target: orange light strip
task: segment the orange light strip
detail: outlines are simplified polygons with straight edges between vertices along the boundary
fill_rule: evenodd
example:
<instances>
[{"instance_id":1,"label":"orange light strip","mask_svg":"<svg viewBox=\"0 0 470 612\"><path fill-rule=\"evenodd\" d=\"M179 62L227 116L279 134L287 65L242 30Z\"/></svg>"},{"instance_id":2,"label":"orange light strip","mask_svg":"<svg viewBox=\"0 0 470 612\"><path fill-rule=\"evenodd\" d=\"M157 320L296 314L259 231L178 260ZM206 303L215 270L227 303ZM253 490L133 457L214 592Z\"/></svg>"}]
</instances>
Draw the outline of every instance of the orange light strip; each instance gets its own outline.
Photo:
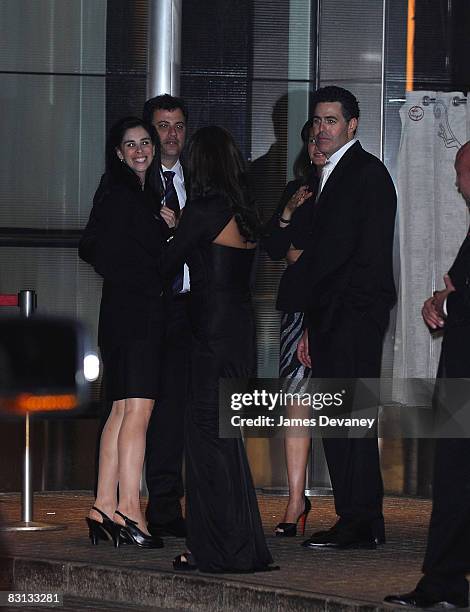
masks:
<instances>
[{"instance_id":1,"label":"orange light strip","mask_svg":"<svg viewBox=\"0 0 470 612\"><path fill-rule=\"evenodd\" d=\"M407 44L406 67L406 91L413 91L414 87L414 53L415 31L415 0L408 0L407 34Z\"/></svg>"},{"instance_id":2,"label":"orange light strip","mask_svg":"<svg viewBox=\"0 0 470 612\"><path fill-rule=\"evenodd\" d=\"M26 412L45 412L71 410L77 407L77 398L74 394L51 395L36 395L23 393L12 399L0 402L7 412L13 412L22 414Z\"/></svg>"}]
</instances>

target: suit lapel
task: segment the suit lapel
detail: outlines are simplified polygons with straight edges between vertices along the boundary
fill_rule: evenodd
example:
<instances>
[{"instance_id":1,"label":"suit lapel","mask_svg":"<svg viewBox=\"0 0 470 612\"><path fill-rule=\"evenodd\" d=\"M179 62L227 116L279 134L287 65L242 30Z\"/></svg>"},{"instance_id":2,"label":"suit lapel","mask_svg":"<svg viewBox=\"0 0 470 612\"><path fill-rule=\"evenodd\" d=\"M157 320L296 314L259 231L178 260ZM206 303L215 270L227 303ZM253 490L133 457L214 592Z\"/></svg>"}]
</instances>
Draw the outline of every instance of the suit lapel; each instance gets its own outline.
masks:
<instances>
[{"instance_id":1,"label":"suit lapel","mask_svg":"<svg viewBox=\"0 0 470 612\"><path fill-rule=\"evenodd\" d=\"M340 183L344 173L350 163L362 148L358 140L354 145L349 148L339 161L328 178L317 201L317 206L321 207L322 202L327 199L329 192L333 189L336 184Z\"/></svg>"},{"instance_id":2,"label":"suit lapel","mask_svg":"<svg viewBox=\"0 0 470 612\"><path fill-rule=\"evenodd\" d=\"M345 172L347 171L351 163L360 152L363 149L358 141L351 147L350 147L339 161L326 182L318 199L315 203L312 213L312 228L318 227L318 222L326 212L327 208L324 204L327 200L330 192L334 189L335 185L339 184L343 180Z\"/></svg>"}]
</instances>

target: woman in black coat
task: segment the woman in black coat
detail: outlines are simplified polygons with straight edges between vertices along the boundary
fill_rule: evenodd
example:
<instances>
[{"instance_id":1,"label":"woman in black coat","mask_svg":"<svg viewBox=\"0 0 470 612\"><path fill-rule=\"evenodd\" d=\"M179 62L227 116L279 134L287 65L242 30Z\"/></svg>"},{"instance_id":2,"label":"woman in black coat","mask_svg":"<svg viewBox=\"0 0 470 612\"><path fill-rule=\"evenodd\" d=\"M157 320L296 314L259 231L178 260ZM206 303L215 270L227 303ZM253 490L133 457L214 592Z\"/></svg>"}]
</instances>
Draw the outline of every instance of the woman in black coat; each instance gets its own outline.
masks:
<instances>
[{"instance_id":1,"label":"woman in black coat","mask_svg":"<svg viewBox=\"0 0 470 612\"><path fill-rule=\"evenodd\" d=\"M159 390L158 385L164 330L162 294L163 285L157 267L157 260L170 231L160 209L162 194L160 174L160 144L155 129L137 118L127 117L116 123L110 131L106 152L106 171L94 200L94 208L83 238L80 252L103 278L98 337L104 368L104 399L112 403L112 408L101 435L97 497L87 519L91 541L96 544L99 539L113 539L116 547L124 540L145 547L161 547L163 543L149 535L144 517L140 507L139 490L144 456L147 425Z\"/></svg>"},{"instance_id":2,"label":"woman in black coat","mask_svg":"<svg viewBox=\"0 0 470 612\"><path fill-rule=\"evenodd\" d=\"M287 184L275 213L267 225L263 246L273 260L285 259L288 265L281 279L277 301L277 308L281 313L279 378L287 379L287 392L295 393L301 391L302 381L310 376L310 370L299 362L296 351L298 342L303 332L303 313L305 309L304 294L308 289L308 280L303 283L296 273L296 263L311 238L310 229L313 222L315 200L322 168L326 161L326 156L317 149L312 132L312 119L304 124L301 133L303 148L294 166L296 179ZM310 443L310 432L293 431L291 436L286 432L285 449L289 488L289 500L283 521L277 525L275 532L277 536L291 537L296 535L299 519L304 532L306 518L311 506L305 494L305 481ZM305 407L293 406L292 409L298 411L289 416L307 418L311 414L304 414Z\"/></svg>"}]
</instances>

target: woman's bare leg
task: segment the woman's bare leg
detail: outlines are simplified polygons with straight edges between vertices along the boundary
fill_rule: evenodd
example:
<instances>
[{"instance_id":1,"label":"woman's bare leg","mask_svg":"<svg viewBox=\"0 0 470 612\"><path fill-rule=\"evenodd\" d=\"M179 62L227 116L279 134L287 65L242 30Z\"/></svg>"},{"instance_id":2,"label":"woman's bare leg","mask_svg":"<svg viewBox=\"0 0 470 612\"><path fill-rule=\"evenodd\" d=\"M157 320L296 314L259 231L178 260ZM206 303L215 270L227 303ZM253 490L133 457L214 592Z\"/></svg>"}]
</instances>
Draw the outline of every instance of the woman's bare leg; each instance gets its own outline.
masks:
<instances>
[{"instance_id":1,"label":"woman's bare leg","mask_svg":"<svg viewBox=\"0 0 470 612\"><path fill-rule=\"evenodd\" d=\"M118 470L118 439L120 430L124 415L125 399L113 402L112 409L103 429L100 440L99 463L97 494L94 504L98 508L111 518L116 508L117 504ZM102 523L102 516L92 508L89 513L89 517Z\"/></svg>"},{"instance_id":2,"label":"woman's bare leg","mask_svg":"<svg viewBox=\"0 0 470 612\"><path fill-rule=\"evenodd\" d=\"M147 525L140 504L140 483L145 453L146 435L148 424L155 400L140 398L129 398L125 400L124 414L118 437L118 457L119 501L117 508L120 512L138 523L139 528L148 535ZM125 523L119 515L114 515L114 520L121 524Z\"/></svg>"},{"instance_id":3,"label":"woman's bare leg","mask_svg":"<svg viewBox=\"0 0 470 612\"><path fill-rule=\"evenodd\" d=\"M285 433L285 451L289 490L289 499L285 515L283 522L295 523L304 510L305 504L304 500L305 492L306 469L307 465L311 440L309 427L299 426L297 427L287 427ZM307 419L310 415L310 407L294 403L287 407L287 416L291 419Z\"/></svg>"},{"instance_id":4,"label":"woman's bare leg","mask_svg":"<svg viewBox=\"0 0 470 612\"><path fill-rule=\"evenodd\" d=\"M286 510L284 522L295 523L304 509L304 503L306 471L311 441L311 437L307 434L305 437L285 435L285 450L289 490L289 501Z\"/></svg>"}]
</instances>

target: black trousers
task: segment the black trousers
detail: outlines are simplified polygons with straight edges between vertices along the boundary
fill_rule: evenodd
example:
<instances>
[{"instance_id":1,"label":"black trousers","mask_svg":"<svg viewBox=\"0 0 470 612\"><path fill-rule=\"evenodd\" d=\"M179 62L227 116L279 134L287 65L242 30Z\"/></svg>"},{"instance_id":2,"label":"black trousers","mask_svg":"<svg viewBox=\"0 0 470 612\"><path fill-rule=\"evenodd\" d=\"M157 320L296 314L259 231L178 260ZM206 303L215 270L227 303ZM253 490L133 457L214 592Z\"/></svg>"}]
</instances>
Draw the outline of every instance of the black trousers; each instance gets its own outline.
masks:
<instances>
[{"instance_id":1,"label":"black trousers","mask_svg":"<svg viewBox=\"0 0 470 612\"><path fill-rule=\"evenodd\" d=\"M423 577L416 587L434 599L449 601L463 607L468 606L469 586L466 576L470 571L470 440L466 438L455 439L443 438L436 441L434 468L433 495L433 503L426 552L423 565Z\"/></svg>"},{"instance_id":2,"label":"black trousers","mask_svg":"<svg viewBox=\"0 0 470 612\"><path fill-rule=\"evenodd\" d=\"M463 607L468 606L469 596L469 585L465 575L470 574L470 441L468 437L440 437L436 440L434 460L433 501L426 551L422 569L424 574L416 588L434 599L448 601ZM466 327L450 327L445 329L433 403L435 419L439 426L438 433L445 431L451 436L457 427L460 435L465 434L466 416L468 412L468 380L469 376L468 355L468 331Z\"/></svg>"},{"instance_id":3,"label":"black trousers","mask_svg":"<svg viewBox=\"0 0 470 612\"><path fill-rule=\"evenodd\" d=\"M167 335L165 343L165 362L161 374L160 396L156 401L147 432L146 463L146 481L149 494L149 500L146 514L149 522L159 524L168 522L182 515L180 499L184 494L182 471L184 440L184 425L189 383L189 354L191 334L189 316L189 293L167 298Z\"/></svg>"},{"instance_id":4,"label":"black trousers","mask_svg":"<svg viewBox=\"0 0 470 612\"><path fill-rule=\"evenodd\" d=\"M383 485L380 467L377 437L363 439L359 438L324 438L323 443L334 495L336 513L342 522L364 524L370 527L375 537L384 539L383 500ZM318 331L313 324L309 329L309 347L312 364L312 377L324 379L346 379L352 382L358 378L378 379L380 375L383 335L384 331L376 322L355 312L345 312L337 320L333 328L326 331Z\"/></svg>"}]
</instances>

